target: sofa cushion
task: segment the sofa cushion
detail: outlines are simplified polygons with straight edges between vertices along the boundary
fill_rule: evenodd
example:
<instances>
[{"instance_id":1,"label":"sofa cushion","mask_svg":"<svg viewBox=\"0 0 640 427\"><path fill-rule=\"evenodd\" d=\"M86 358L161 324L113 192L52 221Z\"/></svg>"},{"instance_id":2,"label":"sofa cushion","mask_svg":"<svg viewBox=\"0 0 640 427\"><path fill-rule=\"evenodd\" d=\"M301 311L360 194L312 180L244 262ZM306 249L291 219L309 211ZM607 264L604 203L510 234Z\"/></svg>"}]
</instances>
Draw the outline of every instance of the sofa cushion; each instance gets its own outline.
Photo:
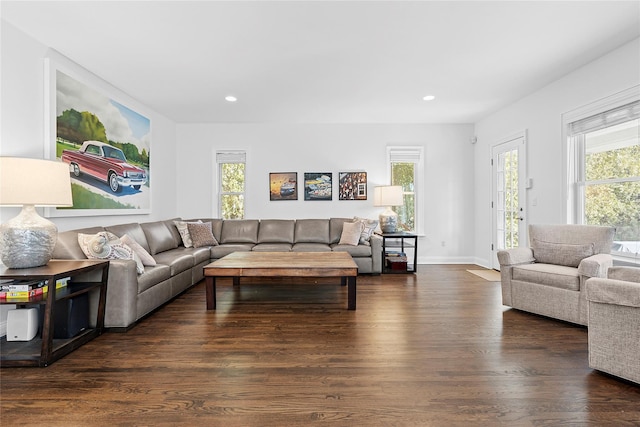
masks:
<instances>
[{"instance_id":1,"label":"sofa cushion","mask_svg":"<svg viewBox=\"0 0 640 427\"><path fill-rule=\"evenodd\" d=\"M155 266L156 262L154 258L135 240L128 235L129 234L125 234L121 237L121 241L130 247L137 255L141 261L144 266Z\"/></svg>"},{"instance_id":2,"label":"sofa cushion","mask_svg":"<svg viewBox=\"0 0 640 427\"><path fill-rule=\"evenodd\" d=\"M138 294L143 292L157 284L163 282L171 277L171 268L167 265L158 265L151 267L146 267L144 273L138 276L137 290Z\"/></svg>"},{"instance_id":3,"label":"sofa cushion","mask_svg":"<svg viewBox=\"0 0 640 427\"><path fill-rule=\"evenodd\" d=\"M363 223L360 220L355 222L345 222L343 225L343 229L340 240L338 244L341 245L349 245L356 246L359 244L361 235L364 227Z\"/></svg>"},{"instance_id":4,"label":"sofa cushion","mask_svg":"<svg viewBox=\"0 0 640 427\"><path fill-rule=\"evenodd\" d=\"M259 243L252 248L252 251L263 252L287 252L291 251L292 245L289 243Z\"/></svg>"},{"instance_id":5,"label":"sofa cushion","mask_svg":"<svg viewBox=\"0 0 640 427\"><path fill-rule=\"evenodd\" d=\"M580 287L580 281L577 268L550 264L543 264L538 263L515 266L512 269L512 280L527 282L550 286L563 289L579 291Z\"/></svg>"},{"instance_id":6,"label":"sofa cushion","mask_svg":"<svg viewBox=\"0 0 640 427\"><path fill-rule=\"evenodd\" d=\"M234 252L247 251L251 251L255 244L249 243L238 243L236 244L227 244L216 246L211 247L210 251L211 255L211 258L218 259L223 257L229 254Z\"/></svg>"},{"instance_id":7,"label":"sofa cushion","mask_svg":"<svg viewBox=\"0 0 640 427\"><path fill-rule=\"evenodd\" d=\"M173 223L178 231L180 235L183 246L187 248L193 247L193 242L188 227L189 222L180 220L174 220ZM199 221L192 221L195 223L203 223Z\"/></svg>"},{"instance_id":8,"label":"sofa cushion","mask_svg":"<svg viewBox=\"0 0 640 427\"><path fill-rule=\"evenodd\" d=\"M328 244L320 243L295 243L292 247L292 252L330 252L331 248Z\"/></svg>"},{"instance_id":9,"label":"sofa cushion","mask_svg":"<svg viewBox=\"0 0 640 427\"><path fill-rule=\"evenodd\" d=\"M190 236L192 241L193 247L198 248L206 246L214 246L218 244L212 233L211 225L210 221L205 223L188 223L187 225Z\"/></svg>"},{"instance_id":10,"label":"sofa cushion","mask_svg":"<svg viewBox=\"0 0 640 427\"><path fill-rule=\"evenodd\" d=\"M210 261L211 255L210 246L203 246L205 247L193 248L180 248L185 254L189 254L193 256L195 260L194 265L200 264L205 261Z\"/></svg>"},{"instance_id":11,"label":"sofa cushion","mask_svg":"<svg viewBox=\"0 0 640 427\"><path fill-rule=\"evenodd\" d=\"M151 256L168 250L177 248L178 244L167 224L163 221L155 221L157 222L142 223L141 226L148 242ZM172 228L176 228L173 224Z\"/></svg>"},{"instance_id":12,"label":"sofa cushion","mask_svg":"<svg viewBox=\"0 0 640 427\"><path fill-rule=\"evenodd\" d=\"M180 221L183 219L179 218L172 218L174 219L164 220L165 224L171 233L174 239L176 247L181 245L182 243L182 238L174 222L176 221Z\"/></svg>"},{"instance_id":13,"label":"sofa cushion","mask_svg":"<svg viewBox=\"0 0 640 427\"><path fill-rule=\"evenodd\" d=\"M108 260L112 259L135 260L137 273L141 275L144 271L144 267L140 259L130 247L122 242L120 238L108 231L102 231L95 234L90 234L78 233L77 237L80 246L88 259L95 259Z\"/></svg>"},{"instance_id":14,"label":"sofa cushion","mask_svg":"<svg viewBox=\"0 0 640 427\"><path fill-rule=\"evenodd\" d=\"M139 223L127 223L129 224L124 224L108 226L104 227L105 231L109 231L122 238L125 234L130 236L132 238L149 253L149 246L144 232Z\"/></svg>"},{"instance_id":15,"label":"sofa cushion","mask_svg":"<svg viewBox=\"0 0 640 427\"><path fill-rule=\"evenodd\" d=\"M221 233L221 237L219 241L220 244L235 243L250 243L255 244L258 240L259 220L225 220L223 223Z\"/></svg>"},{"instance_id":16,"label":"sofa cushion","mask_svg":"<svg viewBox=\"0 0 640 427\"><path fill-rule=\"evenodd\" d=\"M165 251L154 256L158 264L168 265L171 270L171 276L174 276L193 267L195 264L195 258L185 247L176 249Z\"/></svg>"},{"instance_id":17,"label":"sofa cushion","mask_svg":"<svg viewBox=\"0 0 640 427\"><path fill-rule=\"evenodd\" d=\"M258 236L258 243L285 243L292 244L294 241L295 220L286 220L268 219L260 221Z\"/></svg>"},{"instance_id":18,"label":"sofa cushion","mask_svg":"<svg viewBox=\"0 0 640 427\"><path fill-rule=\"evenodd\" d=\"M329 244L329 221L325 219L300 219L295 221L295 243L320 243Z\"/></svg>"},{"instance_id":19,"label":"sofa cushion","mask_svg":"<svg viewBox=\"0 0 640 427\"><path fill-rule=\"evenodd\" d=\"M535 260L540 263L562 265L572 267L577 267L583 259L588 257L594 254L594 247L593 243L583 244L578 244L556 243L539 240L534 238L531 243Z\"/></svg>"},{"instance_id":20,"label":"sofa cushion","mask_svg":"<svg viewBox=\"0 0 640 427\"><path fill-rule=\"evenodd\" d=\"M370 257L372 253L371 246L367 245L348 245L334 244L331 249L336 252L345 252L349 253L353 257Z\"/></svg>"}]
</instances>

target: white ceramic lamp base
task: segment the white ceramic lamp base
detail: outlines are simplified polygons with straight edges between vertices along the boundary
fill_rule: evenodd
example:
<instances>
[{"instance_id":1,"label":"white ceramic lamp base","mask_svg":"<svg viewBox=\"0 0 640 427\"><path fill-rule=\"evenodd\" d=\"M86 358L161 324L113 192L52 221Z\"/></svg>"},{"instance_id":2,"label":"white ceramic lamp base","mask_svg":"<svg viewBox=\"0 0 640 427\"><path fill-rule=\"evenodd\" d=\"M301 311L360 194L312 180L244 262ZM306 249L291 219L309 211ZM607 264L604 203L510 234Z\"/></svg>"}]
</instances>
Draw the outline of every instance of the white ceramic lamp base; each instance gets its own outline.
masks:
<instances>
[{"instance_id":1,"label":"white ceramic lamp base","mask_svg":"<svg viewBox=\"0 0 640 427\"><path fill-rule=\"evenodd\" d=\"M397 231L398 221L398 216L390 207L379 215L380 227L383 233L392 233Z\"/></svg>"},{"instance_id":2,"label":"white ceramic lamp base","mask_svg":"<svg viewBox=\"0 0 640 427\"><path fill-rule=\"evenodd\" d=\"M51 258L57 239L57 228L54 223L40 216L33 205L25 205L19 215L0 226L0 258L5 266L12 268L28 268L46 265Z\"/></svg>"}]
</instances>

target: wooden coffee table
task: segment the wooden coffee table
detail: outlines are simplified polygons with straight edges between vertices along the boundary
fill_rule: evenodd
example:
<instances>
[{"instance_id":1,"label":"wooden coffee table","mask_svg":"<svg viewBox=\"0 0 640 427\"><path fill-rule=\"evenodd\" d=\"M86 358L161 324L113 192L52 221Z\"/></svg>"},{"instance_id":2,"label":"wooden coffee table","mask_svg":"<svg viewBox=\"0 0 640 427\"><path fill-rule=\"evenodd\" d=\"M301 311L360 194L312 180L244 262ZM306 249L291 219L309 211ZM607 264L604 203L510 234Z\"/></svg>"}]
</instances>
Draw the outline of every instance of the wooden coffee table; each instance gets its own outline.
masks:
<instances>
[{"instance_id":1,"label":"wooden coffee table","mask_svg":"<svg viewBox=\"0 0 640 427\"><path fill-rule=\"evenodd\" d=\"M216 306L216 277L232 277L235 285L239 285L240 277L341 277L343 286L348 285L348 310L356 310L356 281L358 270L357 266L350 255L345 252L234 252L204 267L207 310L214 310Z\"/></svg>"}]
</instances>

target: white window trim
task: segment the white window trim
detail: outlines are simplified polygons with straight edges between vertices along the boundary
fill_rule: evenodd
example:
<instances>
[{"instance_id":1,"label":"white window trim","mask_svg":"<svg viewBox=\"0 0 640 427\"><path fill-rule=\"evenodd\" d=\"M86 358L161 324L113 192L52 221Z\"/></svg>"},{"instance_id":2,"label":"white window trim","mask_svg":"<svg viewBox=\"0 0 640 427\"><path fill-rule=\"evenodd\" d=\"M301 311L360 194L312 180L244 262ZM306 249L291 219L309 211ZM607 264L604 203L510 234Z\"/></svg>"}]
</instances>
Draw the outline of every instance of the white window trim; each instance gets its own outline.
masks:
<instances>
[{"instance_id":1,"label":"white window trim","mask_svg":"<svg viewBox=\"0 0 640 427\"><path fill-rule=\"evenodd\" d=\"M640 84L612 95L575 109L562 114L562 142L565 148L562 150L563 160L563 175L564 181L563 190L564 210L563 214L568 224L574 224L578 223L580 213L578 208L575 203L576 198L580 190L575 184L577 181L579 171L574 168L578 163L575 157L577 154L574 146L569 143L569 124L576 121L616 108L635 101L640 100Z\"/></svg>"},{"instance_id":2,"label":"white window trim","mask_svg":"<svg viewBox=\"0 0 640 427\"><path fill-rule=\"evenodd\" d=\"M424 236L424 224L423 217L425 212L424 208L425 204L423 191L424 187L424 146L386 146L387 168L387 182L391 184L391 164L392 160L396 162L410 162L416 164L416 180L414 183L414 191L416 203L415 228L415 232L420 236Z\"/></svg>"}]
</instances>

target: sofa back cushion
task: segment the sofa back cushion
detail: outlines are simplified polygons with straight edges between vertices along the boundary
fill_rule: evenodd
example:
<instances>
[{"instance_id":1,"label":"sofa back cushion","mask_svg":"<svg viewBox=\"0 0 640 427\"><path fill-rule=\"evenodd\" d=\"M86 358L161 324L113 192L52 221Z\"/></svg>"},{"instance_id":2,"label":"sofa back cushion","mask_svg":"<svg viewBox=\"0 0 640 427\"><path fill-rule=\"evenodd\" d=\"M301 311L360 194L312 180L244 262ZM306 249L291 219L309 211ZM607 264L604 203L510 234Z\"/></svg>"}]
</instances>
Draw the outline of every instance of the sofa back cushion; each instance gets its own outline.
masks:
<instances>
[{"instance_id":1,"label":"sofa back cushion","mask_svg":"<svg viewBox=\"0 0 640 427\"><path fill-rule=\"evenodd\" d=\"M125 224L109 226L105 227L105 230L110 232L121 238L125 235L127 235L132 238L143 248L148 252L150 251L149 245L143 230L139 223L128 223L130 224Z\"/></svg>"},{"instance_id":2,"label":"sofa back cushion","mask_svg":"<svg viewBox=\"0 0 640 427\"><path fill-rule=\"evenodd\" d=\"M578 267L582 260L594 254L594 243L582 244L572 244L547 242L536 239L533 239L531 245L536 262L541 263L559 265L573 267Z\"/></svg>"},{"instance_id":3,"label":"sofa back cushion","mask_svg":"<svg viewBox=\"0 0 640 427\"><path fill-rule=\"evenodd\" d=\"M266 219L260 221L258 236L258 243L287 243L292 244L294 240L295 220Z\"/></svg>"},{"instance_id":4,"label":"sofa back cushion","mask_svg":"<svg viewBox=\"0 0 640 427\"><path fill-rule=\"evenodd\" d=\"M85 259L87 258L82 249L78 241L78 233L89 234L94 234L106 230L102 227L91 227L82 229L60 232L57 234L57 239L52 258L57 259Z\"/></svg>"},{"instance_id":5,"label":"sofa back cushion","mask_svg":"<svg viewBox=\"0 0 640 427\"><path fill-rule=\"evenodd\" d=\"M329 227L329 220L325 219L300 219L295 221L295 243L320 243L329 244L330 242Z\"/></svg>"},{"instance_id":6,"label":"sofa back cushion","mask_svg":"<svg viewBox=\"0 0 640 427\"><path fill-rule=\"evenodd\" d=\"M154 255L168 250L177 248L178 244L174 235L165 221L155 221L157 222L152 222L140 224L146 237L149 247L149 251L151 255ZM172 223L172 227L176 227Z\"/></svg>"},{"instance_id":7,"label":"sofa back cushion","mask_svg":"<svg viewBox=\"0 0 640 427\"><path fill-rule=\"evenodd\" d=\"M345 222L353 222L353 218L330 218L329 222L330 224L330 243L335 244L339 242L341 238L343 230L343 226Z\"/></svg>"},{"instance_id":8,"label":"sofa back cushion","mask_svg":"<svg viewBox=\"0 0 640 427\"><path fill-rule=\"evenodd\" d=\"M224 220L222 226L221 235L219 240L220 244L235 243L257 243L258 239L259 220L250 220L244 219L242 220Z\"/></svg>"},{"instance_id":9,"label":"sofa back cushion","mask_svg":"<svg viewBox=\"0 0 640 427\"><path fill-rule=\"evenodd\" d=\"M584 245L593 244L593 254L610 254L611 248L616 228L604 226L566 224L555 224L549 225L531 224L529 227L529 237L530 245L533 249L534 240L550 243L573 245Z\"/></svg>"}]
</instances>

